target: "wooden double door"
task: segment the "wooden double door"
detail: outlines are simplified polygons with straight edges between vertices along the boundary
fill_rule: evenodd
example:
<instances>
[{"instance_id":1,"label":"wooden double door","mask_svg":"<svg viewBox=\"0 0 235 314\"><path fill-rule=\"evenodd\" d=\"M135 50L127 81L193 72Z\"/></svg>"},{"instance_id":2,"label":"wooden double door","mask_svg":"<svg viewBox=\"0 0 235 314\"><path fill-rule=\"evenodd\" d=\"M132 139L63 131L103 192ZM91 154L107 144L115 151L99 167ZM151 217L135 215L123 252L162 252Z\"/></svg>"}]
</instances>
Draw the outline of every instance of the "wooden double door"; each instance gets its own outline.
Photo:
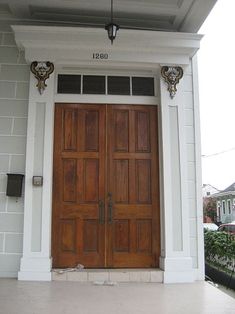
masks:
<instances>
[{"instance_id":1,"label":"wooden double door","mask_svg":"<svg viewBox=\"0 0 235 314\"><path fill-rule=\"evenodd\" d=\"M53 222L52 245L53 267L73 267L78 264L82 264L87 268L95 268L158 267L160 246L159 213L158 163L157 140L157 106L114 105L60 104L55 104L54 161L53 188Z\"/></svg>"}]
</instances>

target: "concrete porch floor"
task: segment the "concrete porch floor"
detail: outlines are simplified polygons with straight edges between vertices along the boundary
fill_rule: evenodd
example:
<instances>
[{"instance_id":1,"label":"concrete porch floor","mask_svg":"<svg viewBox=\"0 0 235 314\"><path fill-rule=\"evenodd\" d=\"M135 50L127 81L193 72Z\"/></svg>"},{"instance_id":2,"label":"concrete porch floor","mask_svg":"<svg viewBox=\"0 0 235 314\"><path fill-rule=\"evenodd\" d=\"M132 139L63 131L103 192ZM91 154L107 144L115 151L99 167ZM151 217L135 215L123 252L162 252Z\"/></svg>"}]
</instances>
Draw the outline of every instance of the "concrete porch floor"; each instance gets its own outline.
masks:
<instances>
[{"instance_id":1,"label":"concrete porch floor","mask_svg":"<svg viewBox=\"0 0 235 314\"><path fill-rule=\"evenodd\" d=\"M87 314L143 314L141 313L150 314L156 313L163 314L214 314L218 313L223 314L235 314L235 299L222 292L208 283L204 282L198 282L191 284L171 284L149 283L119 283L115 286L98 286L91 283L67 282L54 281L50 282L24 282L13 279L0 279L0 313L3 314Z\"/></svg>"}]
</instances>

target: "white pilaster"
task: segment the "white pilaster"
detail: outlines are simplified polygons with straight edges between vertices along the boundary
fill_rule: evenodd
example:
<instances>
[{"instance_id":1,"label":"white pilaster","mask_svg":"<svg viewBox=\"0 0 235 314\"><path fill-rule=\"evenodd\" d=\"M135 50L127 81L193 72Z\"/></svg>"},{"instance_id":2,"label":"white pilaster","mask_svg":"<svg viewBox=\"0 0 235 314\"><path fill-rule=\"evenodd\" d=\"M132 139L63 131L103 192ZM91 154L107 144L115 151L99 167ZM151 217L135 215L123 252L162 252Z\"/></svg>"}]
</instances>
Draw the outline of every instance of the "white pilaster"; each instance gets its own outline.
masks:
<instances>
[{"instance_id":1,"label":"white pilaster","mask_svg":"<svg viewBox=\"0 0 235 314\"><path fill-rule=\"evenodd\" d=\"M192 282L194 279L192 264L192 259L190 255L189 216L186 199L188 194L186 182L187 173L186 172L186 149L184 129L184 99L183 94L184 78L182 78L177 86L178 91L172 100L167 89L167 85L161 77L160 81L161 101L160 109L161 117L161 128L162 140L161 144L162 158L162 179L163 183L161 193L162 219L162 238L163 240L160 261L160 266L164 271L164 283L181 282Z\"/></svg>"},{"instance_id":2,"label":"white pilaster","mask_svg":"<svg viewBox=\"0 0 235 314\"><path fill-rule=\"evenodd\" d=\"M51 231L52 177L53 140L54 85L54 75L52 74L46 82L47 86L43 94L41 96L36 86L37 81L31 72L30 81L30 87L29 100L26 157L25 194L24 225L23 254L21 261L20 269L18 276L18 280L40 280L51 281L51 253L50 249L51 237ZM32 184L32 177L35 175L43 176L43 186L35 187ZM39 151L37 146L41 147Z\"/></svg>"}]
</instances>

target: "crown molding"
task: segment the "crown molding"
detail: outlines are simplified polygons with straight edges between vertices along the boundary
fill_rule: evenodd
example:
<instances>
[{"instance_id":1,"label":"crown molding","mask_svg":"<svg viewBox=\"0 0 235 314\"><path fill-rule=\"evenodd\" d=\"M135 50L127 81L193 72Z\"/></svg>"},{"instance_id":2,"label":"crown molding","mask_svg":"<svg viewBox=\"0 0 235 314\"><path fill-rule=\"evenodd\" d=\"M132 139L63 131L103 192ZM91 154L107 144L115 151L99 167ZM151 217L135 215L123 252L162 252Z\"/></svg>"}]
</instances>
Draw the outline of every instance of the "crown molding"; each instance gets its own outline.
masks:
<instances>
[{"instance_id":1,"label":"crown molding","mask_svg":"<svg viewBox=\"0 0 235 314\"><path fill-rule=\"evenodd\" d=\"M137 30L132 30L120 29L113 45L111 45L105 30L96 28L41 26L35 26L13 25L12 28L14 32L16 42L19 48L25 51L25 55L27 62L31 62L35 60L48 60L57 64L68 64L89 61L97 61L92 59L92 54L97 52L102 53L107 53L109 56L108 60L99 60L100 63L119 62L138 62L154 64L158 63L171 64L188 64L190 60L200 47L200 41L203 36L198 34Z\"/></svg>"}]
</instances>

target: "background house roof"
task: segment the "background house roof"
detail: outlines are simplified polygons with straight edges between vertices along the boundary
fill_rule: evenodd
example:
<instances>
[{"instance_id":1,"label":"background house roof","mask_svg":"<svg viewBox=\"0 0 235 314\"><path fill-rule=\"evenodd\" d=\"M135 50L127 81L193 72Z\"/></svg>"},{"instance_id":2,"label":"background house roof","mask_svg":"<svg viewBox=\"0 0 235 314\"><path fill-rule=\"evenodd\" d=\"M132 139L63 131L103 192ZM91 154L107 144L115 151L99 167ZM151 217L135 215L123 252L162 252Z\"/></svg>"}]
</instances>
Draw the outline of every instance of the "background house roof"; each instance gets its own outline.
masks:
<instances>
[{"instance_id":1,"label":"background house roof","mask_svg":"<svg viewBox=\"0 0 235 314\"><path fill-rule=\"evenodd\" d=\"M203 184L202 189L202 193L203 197L212 197L210 196L216 193L219 193L220 191L220 190L209 184Z\"/></svg>"},{"instance_id":2,"label":"background house roof","mask_svg":"<svg viewBox=\"0 0 235 314\"><path fill-rule=\"evenodd\" d=\"M220 192L234 192L235 190L235 182L228 187L222 191Z\"/></svg>"},{"instance_id":3,"label":"background house roof","mask_svg":"<svg viewBox=\"0 0 235 314\"><path fill-rule=\"evenodd\" d=\"M229 195L235 195L235 182L233 183L225 189L221 191L218 193L213 194L212 198L213 197L221 197Z\"/></svg>"},{"instance_id":4,"label":"background house roof","mask_svg":"<svg viewBox=\"0 0 235 314\"><path fill-rule=\"evenodd\" d=\"M114 20L123 28L135 28L167 31L184 32L197 32L217 0L124 0L114 0ZM11 20L13 25L17 23L26 24L63 25L73 26L77 25L86 26L102 27L110 21L110 0L19 0L0 0L0 20Z\"/></svg>"}]
</instances>

